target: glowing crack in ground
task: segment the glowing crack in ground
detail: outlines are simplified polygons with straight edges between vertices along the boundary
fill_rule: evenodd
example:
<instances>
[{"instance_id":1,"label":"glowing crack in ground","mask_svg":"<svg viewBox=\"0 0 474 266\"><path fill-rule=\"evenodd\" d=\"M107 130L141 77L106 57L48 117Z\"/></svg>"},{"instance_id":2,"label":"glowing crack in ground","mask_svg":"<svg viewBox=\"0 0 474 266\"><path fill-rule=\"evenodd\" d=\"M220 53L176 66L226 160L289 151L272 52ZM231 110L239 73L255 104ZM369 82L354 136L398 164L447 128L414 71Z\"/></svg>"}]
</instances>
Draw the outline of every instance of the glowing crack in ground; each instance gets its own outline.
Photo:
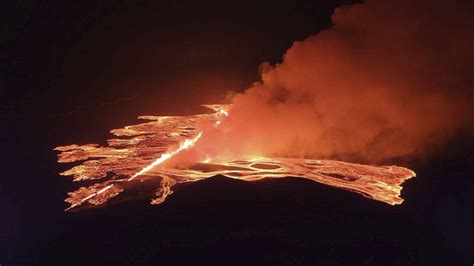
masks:
<instances>
[{"instance_id":1,"label":"glowing crack in ground","mask_svg":"<svg viewBox=\"0 0 474 266\"><path fill-rule=\"evenodd\" d=\"M84 162L60 174L66 176L73 176L75 182L92 181L97 182L90 186L84 186L75 191L68 193L69 197L65 201L70 204L66 211L86 203L99 206L127 189L134 189L134 181L143 181L149 179L160 179L160 185L155 191L155 197L150 203L161 204L172 192L172 187L177 184L202 180L217 175L221 175L240 180L254 181L266 178L274 178L295 177L308 179L324 184L357 192L368 198L394 205L404 202L400 195L402 188L401 184L415 175L414 171L398 166L378 166L364 165L331 160L322 160L291 158L272 158L249 156L228 160L208 159L194 164L184 169L176 167L162 167L163 163L179 153L192 147L206 133L199 130L196 124L200 121L211 121L217 128L229 114L225 105L205 105L216 112L209 114L202 114L186 116L141 116L140 119L151 120L148 122L112 130L111 133L120 138L108 139L108 147L95 144L61 146L54 149L59 152L57 161L61 163Z\"/></svg>"}]
</instances>

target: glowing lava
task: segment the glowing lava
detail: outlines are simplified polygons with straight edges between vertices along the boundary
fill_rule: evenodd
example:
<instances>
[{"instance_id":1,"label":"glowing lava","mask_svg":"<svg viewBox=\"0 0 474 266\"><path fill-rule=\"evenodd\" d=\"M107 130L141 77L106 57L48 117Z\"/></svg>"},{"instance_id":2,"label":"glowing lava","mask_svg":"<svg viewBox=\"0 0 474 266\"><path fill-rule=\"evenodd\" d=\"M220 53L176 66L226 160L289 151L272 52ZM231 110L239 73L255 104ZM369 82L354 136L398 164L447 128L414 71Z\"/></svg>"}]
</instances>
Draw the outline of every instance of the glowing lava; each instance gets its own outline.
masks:
<instances>
[{"instance_id":1,"label":"glowing lava","mask_svg":"<svg viewBox=\"0 0 474 266\"><path fill-rule=\"evenodd\" d=\"M209 114L202 114L187 116L143 116L138 118L150 120L150 122L128 126L110 131L115 135L124 138L108 140L108 147L101 147L95 144L62 146L55 149L60 152L57 159L61 163L68 163L78 161L85 161L78 165L60 174L74 176L74 181L94 180L96 183L69 193L66 201L71 204L66 210L79 206L85 203L99 205L116 196L126 189L133 189L137 180L160 179L160 185L156 190L152 204L161 204L172 192L171 188L176 184L202 180L217 175L248 181L253 181L265 178L281 178L290 176L308 179L321 183L357 192L366 197L393 205L402 203L404 199L400 198L401 184L416 174L411 170L396 166L377 166L363 165L330 160L319 160L292 158L271 158L251 156L229 160L219 160L219 158L207 158L201 162L197 162L186 168L165 165L164 162L185 150L191 149L206 132L198 129L197 123L205 121L213 123L214 127L218 127L229 114L226 105L205 105L216 112Z\"/></svg>"}]
</instances>

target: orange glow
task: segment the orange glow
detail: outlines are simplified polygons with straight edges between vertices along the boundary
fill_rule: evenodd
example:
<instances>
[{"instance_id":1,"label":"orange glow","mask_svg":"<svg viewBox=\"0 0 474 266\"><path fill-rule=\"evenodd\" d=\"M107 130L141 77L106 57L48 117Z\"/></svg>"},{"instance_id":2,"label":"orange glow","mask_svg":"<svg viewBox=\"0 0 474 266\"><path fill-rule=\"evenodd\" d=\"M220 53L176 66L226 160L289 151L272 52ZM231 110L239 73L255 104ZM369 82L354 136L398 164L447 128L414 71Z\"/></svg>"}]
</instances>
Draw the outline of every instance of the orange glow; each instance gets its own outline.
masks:
<instances>
[{"instance_id":1,"label":"orange glow","mask_svg":"<svg viewBox=\"0 0 474 266\"><path fill-rule=\"evenodd\" d=\"M152 204L160 204L172 193L171 189L175 184L198 181L217 175L248 181L254 181L266 178L281 178L290 176L308 179L324 184L357 192L366 197L393 205L402 203L404 199L400 198L401 184L416 174L411 170L396 166L377 166L363 165L330 160L319 160L295 158L277 158L260 156L255 154L247 154L232 158L198 154L193 154L192 150L198 148L195 144L202 140L204 135L208 134L225 124L225 120L230 114L229 106L221 105L205 105L215 111L214 113L172 117L168 116L141 116L151 122L128 126L110 131L115 135L126 138L110 139L106 148L94 144L61 146L54 149L60 151L57 161L64 163L85 161L60 175L73 175L74 181L95 180L96 184L70 192L66 202L71 204L66 210L79 206L85 203L100 205L119 194L126 189L133 189L136 180L142 181L156 177L162 181L156 191Z\"/></svg>"}]
</instances>

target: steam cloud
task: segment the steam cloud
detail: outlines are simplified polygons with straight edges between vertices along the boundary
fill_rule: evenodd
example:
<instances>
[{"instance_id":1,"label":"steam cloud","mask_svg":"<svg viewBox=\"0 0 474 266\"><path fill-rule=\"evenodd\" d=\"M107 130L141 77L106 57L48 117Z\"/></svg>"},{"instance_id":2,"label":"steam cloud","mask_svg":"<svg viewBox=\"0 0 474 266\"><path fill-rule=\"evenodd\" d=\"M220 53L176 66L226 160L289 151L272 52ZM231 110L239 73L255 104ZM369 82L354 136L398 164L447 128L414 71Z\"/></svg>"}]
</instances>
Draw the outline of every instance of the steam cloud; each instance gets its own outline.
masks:
<instances>
[{"instance_id":1,"label":"steam cloud","mask_svg":"<svg viewBox=\"0 0 474 266\"><path fill-rule=\"evenodd\" d=\"M319 158L334 158L374 162L400 157L418 156L431 146L441 144L462 129L471 127L473 71L474 56L473 41L473 1L453 3L449 1L381 1L369 0L364 3L337 8L332 16L333 26L302 41L296 41L285 54L282 62L273 66L267 63L260 65L262 80L234 98L231 114L218 130L209 133L198 146L206 155L215 152L281 156L309 156Z\"/></svg>"}]
</instances>

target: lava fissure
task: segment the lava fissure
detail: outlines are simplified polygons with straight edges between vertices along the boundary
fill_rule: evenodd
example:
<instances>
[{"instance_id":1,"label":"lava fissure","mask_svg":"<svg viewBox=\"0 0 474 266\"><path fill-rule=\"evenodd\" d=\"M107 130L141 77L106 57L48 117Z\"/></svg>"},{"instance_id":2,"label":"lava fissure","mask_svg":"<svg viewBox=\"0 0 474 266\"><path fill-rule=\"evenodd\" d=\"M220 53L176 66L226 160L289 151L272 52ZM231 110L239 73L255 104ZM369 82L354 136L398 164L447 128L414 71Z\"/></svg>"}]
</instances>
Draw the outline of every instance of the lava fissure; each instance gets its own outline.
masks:
<instances>
[{"instance_id":1,"label":"lava fissure","mask_svg":"<svg viewBox=\"0 0 474 266\"><path fill-rule=\"evenodd\" d=\"M209 114L203 114L187 116L141 116L140 119L152 120L148 122L110 131L114 135L128 138L108 140L108 146L104 147L94 144L61 146L54 149L58 151L58 163L84 162L60 174L73 177L75 182L87 180L97 180L96 184L68 193L69 197L65 201L70 204L66 211L86 203L100 205L121 193L125 188L124 184L134 180L143 181L150 178L160 178L161 182L155 193L155 197L150 203L161 204L172 192L172 187L177 184L202 180L217 175L248 181L254 181L266 178L298 177L307 179L324 184L357 192L366 197L393 205L402 203L404 199L400 198L401 183L416 175L412 170L397 166L372 166L329 160L320 160L293 158L274 158L250 155L232 159L218 158L211 158L186 164L186 167L166 163L171 159L184 151L189 150L206 134L206 129L200 129L197 123L206 122L212 124L211 130L219 127L229 113L227 105L205 105L216 112ZM133 188L132 184L127 189Z\"/></svg>"}]
</instances>

